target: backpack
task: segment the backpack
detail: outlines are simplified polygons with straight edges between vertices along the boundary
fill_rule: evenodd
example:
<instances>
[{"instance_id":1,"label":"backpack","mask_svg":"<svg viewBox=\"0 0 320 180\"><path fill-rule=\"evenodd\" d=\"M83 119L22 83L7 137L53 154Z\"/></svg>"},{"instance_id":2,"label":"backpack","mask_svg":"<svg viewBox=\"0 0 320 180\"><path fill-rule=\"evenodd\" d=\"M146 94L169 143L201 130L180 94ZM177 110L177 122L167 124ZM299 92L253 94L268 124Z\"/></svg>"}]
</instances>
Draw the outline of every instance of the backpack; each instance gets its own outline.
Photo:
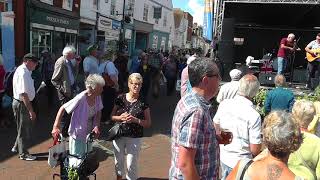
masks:
<instances>
[{"instance_id":1,"label":"backpack","mask_svg":"<svg viewBox=\"0 0 320 180\"><path fill-rule=\"evenodd\" d=\"M8 96L12 98L13 96L13 77L15 72L17 68L15 66L15 68L8 72L6 72L4 82L4 86L5 92Z\"/></svg>"}]
</instances>

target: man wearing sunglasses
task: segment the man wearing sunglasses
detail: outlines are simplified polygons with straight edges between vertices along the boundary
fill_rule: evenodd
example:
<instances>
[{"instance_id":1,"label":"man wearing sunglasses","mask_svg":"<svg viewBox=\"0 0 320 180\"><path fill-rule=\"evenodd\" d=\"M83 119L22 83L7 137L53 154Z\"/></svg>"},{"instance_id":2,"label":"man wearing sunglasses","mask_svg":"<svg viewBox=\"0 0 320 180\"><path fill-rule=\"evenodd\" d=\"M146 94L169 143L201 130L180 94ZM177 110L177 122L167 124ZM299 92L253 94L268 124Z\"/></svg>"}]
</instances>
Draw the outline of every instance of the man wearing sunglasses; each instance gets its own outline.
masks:
<instances>
[{"instance_id":1,"label":"man wearing sunglasses","mask_svg":"<svg viewBox=\"0 0 320 180\"><path fill-rule=\"evenodd\" d=\"M172 154L171 161L171 166L169 172L169 179L187 180L190 179L194 180L207 179L218 179L219 169L219 144L218 144L214 127L210 113L210 104L209 100L217 94L220 78L219 71L215 63L211 60L198 58L197 60L191 62L188 66L189 81L193 89L181 98L176 107L172 123L172 143L171 150Z\"/></svg>"}]
</instances>

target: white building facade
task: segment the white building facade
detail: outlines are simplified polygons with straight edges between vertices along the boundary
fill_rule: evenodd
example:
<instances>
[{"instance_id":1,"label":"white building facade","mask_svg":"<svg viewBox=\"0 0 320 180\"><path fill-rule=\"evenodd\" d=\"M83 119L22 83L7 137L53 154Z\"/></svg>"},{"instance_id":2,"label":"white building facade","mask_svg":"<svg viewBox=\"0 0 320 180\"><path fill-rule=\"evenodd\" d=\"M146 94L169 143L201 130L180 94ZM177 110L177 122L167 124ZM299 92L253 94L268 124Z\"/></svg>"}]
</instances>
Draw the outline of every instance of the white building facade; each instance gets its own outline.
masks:
<instances>
[{"instance_id":1,"label":"white building facade","mask_svg":"<svg viewBox=\"0 0 320 180\"><path fill-rule=\"evenodd\" d=\"M136 0L134 7L134 24L135 44L134 42L135 49L142 49L142 50L150 48L157 50L170 50L172 45L173 35L173 6L171 0ZM155 13L156 10L159 13Z\"/></svg>"},{"instance_id":2,"label":"white building facade","mask_svg":"<svg viewBox=\"0 0 320 180\"><path fill-rule=\"evenodd\" d=\"M180 48L188 48L189 45L187 43L187 36L188 24L188 20L185 16L183 11L180 9L174 9L174 25L175 23L174 30L174 37L173 46Z\"/></svg>"}]
</instances>

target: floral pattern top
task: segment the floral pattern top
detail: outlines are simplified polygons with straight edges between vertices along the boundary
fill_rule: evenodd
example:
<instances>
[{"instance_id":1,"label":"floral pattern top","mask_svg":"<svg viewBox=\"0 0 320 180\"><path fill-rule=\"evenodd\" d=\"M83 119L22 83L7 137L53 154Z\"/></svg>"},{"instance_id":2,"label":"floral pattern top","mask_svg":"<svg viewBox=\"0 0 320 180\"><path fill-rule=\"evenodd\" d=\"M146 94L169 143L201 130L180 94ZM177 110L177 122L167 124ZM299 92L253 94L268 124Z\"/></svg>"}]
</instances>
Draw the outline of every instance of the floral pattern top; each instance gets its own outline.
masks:
<instances>
[{"instance_id":1,"label":"floral pattern top","mask_svg":"<svg viewBox=\"0 0 320 180\"><path fill-rule=\"evenodd\" d=\"M145 110L150 107L140 98L137 101L133 102L129 102L126 98L126 94L121 94L116 98L115 103L117 109L116 110L116 114L114 115L120 116L121 114L126 112L141 120L142 122L145 118L144 117L144 110ZM143 127L140 125L136 123L123 123L121 126L121 135L125 137L127 137L138 138L143 136Z\"/></svg>"}]
</instances>

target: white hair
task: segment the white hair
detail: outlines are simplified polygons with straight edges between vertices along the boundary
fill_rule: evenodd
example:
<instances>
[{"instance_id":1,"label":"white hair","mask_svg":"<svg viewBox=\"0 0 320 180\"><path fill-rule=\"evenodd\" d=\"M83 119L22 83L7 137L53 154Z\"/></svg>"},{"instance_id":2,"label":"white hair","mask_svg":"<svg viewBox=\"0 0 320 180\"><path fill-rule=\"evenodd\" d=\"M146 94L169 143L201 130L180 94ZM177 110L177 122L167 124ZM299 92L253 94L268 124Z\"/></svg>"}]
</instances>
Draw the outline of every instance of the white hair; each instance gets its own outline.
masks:
<instances>
[{"instance_id":1,"label":"white hair","mask_svg":"<svg viewBox=\"0 0 320 180\"><path fill-rule=\"evenodd\" d=\"M86 88L90 88L94 89L99 85L103 87L105 84L105 82L102 76L97 74L90 74L87 78L85 82L85 84Z\"/></svg>"},{"instance_id":2,"label":"white hair","mask_svg":"<svg viewBox=\"0 0 320 180\"><path fill-rule=\"evenodd\" d=\"M63 50L62 55L65 56L66 56L70 53L75 53L76 52L76 48L75 50L74 46L66 46Z\"/></svg>"},{"instance_id":3,"label":"white hair","mask_svg":"<svg viewBox=\"0 0 320 180\"><path fill-rule=\"evenodd\" d=\"M247 74L240 79L239 84L238 94L245 97L251 98L255 97L259 90L260 86L260 84L256 76L249 74Z\"/></svg>"},{"instance_id":4,"label":"white hair","mask_svg":"<svg viewBox=\"0 0 320 180\"><path fill-rule=\"evenodd\" d=\"M310 101L306 100L302 99L304 100L297 100L294 104L292 110L292 112L293 116L301 128L308 128L308 126L311 122L313 120L315 113L316 115L316 110L314 104Z\"/></svg>"},{"instance_id":5,"label":"white hair","mask_svg":"<svg viewBox=\"0 0 320 180\"><path fill-rule=\"evenodd\" d=\"M293 38L295 37L295 34L291 33L287 36Z\"/></svg>"}]
</instances>

